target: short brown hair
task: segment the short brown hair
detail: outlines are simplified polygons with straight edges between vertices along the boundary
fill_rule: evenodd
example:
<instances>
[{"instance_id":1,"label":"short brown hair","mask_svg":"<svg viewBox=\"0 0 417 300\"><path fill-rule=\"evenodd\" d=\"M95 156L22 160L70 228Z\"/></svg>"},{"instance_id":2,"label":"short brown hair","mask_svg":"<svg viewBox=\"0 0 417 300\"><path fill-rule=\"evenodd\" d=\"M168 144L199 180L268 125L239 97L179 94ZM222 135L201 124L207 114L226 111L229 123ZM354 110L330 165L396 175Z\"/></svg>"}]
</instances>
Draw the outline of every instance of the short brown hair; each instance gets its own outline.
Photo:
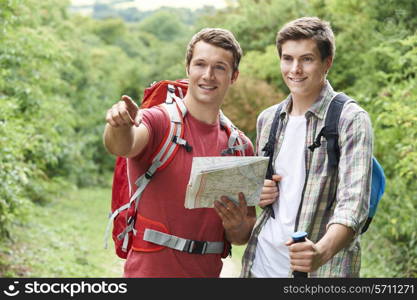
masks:
<instances>
[{"instance_id":1,"label":"short brown hair","mask_svg":"<svg viewBox=\"0 0 417 300\"><path fill-rule=\"evenodd\" d=\"M334 57L336 49L334 35L329 23L316 17L304 17L292 21L284 25L281 30L277 33L276 44L280 58L282 54L282 46L286 41L290 40L313 39L316 43L320 53L322 61L329 56Z\"/></svg>"},{"instance_id":2,"label":"short brown hair","mask_svg":"<svg viewBox=\"0 0 417 300\"><path fill-rule=\"evenodd\" d=\"M237 71L242 55L242 50L238 42L234 36L231 32L225 29L217 28L204 28L194 35L190 41L187 47L186 56L186 66L188 70L193 54L195 44L200 41L203 41L207 43L224 49L232 52L233 56L233 72Z\"/></svg>"}]
</instances>

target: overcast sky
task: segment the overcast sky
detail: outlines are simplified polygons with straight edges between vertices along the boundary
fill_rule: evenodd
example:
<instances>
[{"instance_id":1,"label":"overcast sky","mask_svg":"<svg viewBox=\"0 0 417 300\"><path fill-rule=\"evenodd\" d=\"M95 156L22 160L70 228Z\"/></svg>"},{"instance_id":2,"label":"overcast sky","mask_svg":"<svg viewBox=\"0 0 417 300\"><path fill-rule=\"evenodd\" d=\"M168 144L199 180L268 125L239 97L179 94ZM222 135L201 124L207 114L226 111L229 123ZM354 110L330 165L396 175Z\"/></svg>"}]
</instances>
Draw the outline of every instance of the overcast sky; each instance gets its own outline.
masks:
<instances>
[{"instance_id":1,"label":"overcast sky","mask_svg":"<svg viewBox=\"0 0 417 300\"><path fill-rule=\"evenodd\" d=\"M213 6L217 8L222 8L226 6L225 0L135 0L134 5L140 10L151 10L156 9L162 6L183 7L193 9L199 8L205 6L203 5L208 5ZM72 4L76 6L85 5L90 5L94 4L96 0L71 0ZM133 4L126 3L119 6L125 7L132 6ZM110 0L100 0L100 2L105 3L113 2Z\"/></svg>"}]
</instances>

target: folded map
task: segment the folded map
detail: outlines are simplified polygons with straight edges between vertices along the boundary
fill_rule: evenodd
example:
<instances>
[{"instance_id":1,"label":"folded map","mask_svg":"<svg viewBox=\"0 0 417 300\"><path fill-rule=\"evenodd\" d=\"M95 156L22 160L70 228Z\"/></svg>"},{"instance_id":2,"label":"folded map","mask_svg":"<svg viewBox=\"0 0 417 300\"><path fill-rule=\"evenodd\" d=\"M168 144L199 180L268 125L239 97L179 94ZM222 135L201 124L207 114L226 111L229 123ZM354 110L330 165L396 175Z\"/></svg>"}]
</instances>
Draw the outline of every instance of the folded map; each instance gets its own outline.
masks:
<instances>
[{"instance_id":1,"label":"folded map","mask_svg":"<svg viewBox=\"0 0 417 300\"><path fill-rule=\"evenodd\" d=\"M186 192L184 207L190 209L194 208L213 207L215 200L220 200L220 197L224 195L238 204L238 196L239 192L243 193L248 206L256 206L259 202L268 164L268 157L263 157L251 156L247 157L227 156L219 157L194 157L189 181Z\"/></svg>"}]
</instances>

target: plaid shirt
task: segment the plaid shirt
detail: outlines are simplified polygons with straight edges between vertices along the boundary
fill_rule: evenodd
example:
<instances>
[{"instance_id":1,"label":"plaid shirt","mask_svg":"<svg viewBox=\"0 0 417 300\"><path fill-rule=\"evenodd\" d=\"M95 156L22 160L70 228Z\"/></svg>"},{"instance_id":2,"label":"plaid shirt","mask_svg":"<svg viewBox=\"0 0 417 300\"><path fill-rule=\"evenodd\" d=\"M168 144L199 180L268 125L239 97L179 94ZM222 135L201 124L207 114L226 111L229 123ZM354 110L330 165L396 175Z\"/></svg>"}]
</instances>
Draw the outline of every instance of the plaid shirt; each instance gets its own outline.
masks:
<instances>
[{"instance_id":1,"label":"plaid shirt","mask_svg":"<svg viewBox=\"0 0 417 300\"><path fill-rule=\"evenodd\" d=\"M296 220L294 231L307 231L309 239L315 243L319 241L326 232L326 228L330 225L336 223L344 225L353 229L355 233L354 239L349 246L341 250L330 260L316 271L309 273L309 277L358 277L360 269L360 243L359 233L367 218L369 205L370 191L372 144L372 129L368 114L354 102L350 102L345 105L341 115L338 128L339 132L340 161L338 171L328 173L327 141L322 138L320 147L311 152L307 147L312 144L314 140L324 125L326 112L331 101L336 94L327 81L317 100L305 114L307 125L305 149L306 177L301 201ZM250 272L255 256L259 233L271 215L272 208L268 207L262 211L255 225L242 260L242 270L241 277L251 277ZM268 139L271 126L278 104L263 111L258 118L257 129L257 155L263 155L262 150ZM283 141L286 125L288 121L288 112L292 104L292 99L290 95L284 101L278 128L273 163L275 161Z\"/></svg>"}]
</instances>

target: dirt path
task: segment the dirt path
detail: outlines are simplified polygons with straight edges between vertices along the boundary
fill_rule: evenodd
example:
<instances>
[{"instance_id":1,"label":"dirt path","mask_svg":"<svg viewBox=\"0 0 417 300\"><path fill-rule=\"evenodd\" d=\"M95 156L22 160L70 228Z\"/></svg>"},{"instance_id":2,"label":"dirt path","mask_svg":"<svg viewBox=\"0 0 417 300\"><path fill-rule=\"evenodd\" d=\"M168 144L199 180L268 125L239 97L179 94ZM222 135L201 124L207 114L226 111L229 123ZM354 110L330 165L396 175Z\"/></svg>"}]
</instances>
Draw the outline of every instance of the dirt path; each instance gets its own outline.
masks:
<instances>
[{"instance_id":1,"label":"dirt path","mask_svg":"<svg viewBox=\"0 0 417 300\"><path fill-rule=\"evenodd\" d=\"M222 278L234 278L239 277L241 269L241 265L233 259L229 257L228 257L224 259L223 260L223 267L220 276Z\"/></svg>"}]
</instances>

